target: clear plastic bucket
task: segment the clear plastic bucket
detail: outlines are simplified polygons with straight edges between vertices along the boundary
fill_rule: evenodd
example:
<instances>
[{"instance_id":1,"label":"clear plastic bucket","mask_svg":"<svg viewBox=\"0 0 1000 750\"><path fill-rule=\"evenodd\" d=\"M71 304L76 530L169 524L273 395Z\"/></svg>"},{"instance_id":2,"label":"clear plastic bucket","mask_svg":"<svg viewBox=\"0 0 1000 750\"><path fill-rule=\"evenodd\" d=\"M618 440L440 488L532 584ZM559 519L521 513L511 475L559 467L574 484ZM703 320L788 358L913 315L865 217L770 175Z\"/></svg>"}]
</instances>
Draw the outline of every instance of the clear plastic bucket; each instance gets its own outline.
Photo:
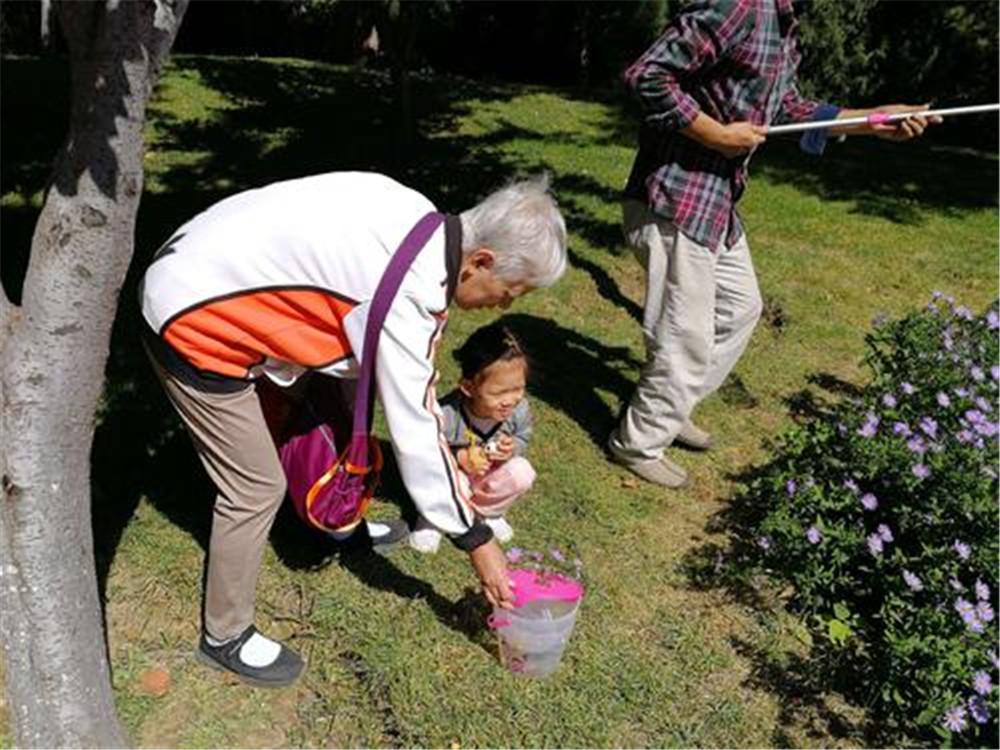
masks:
<instances>
[{"instance_id":1,"label":"clear plastic bucket","mask_svg":"<svg viewBox=\"0 0 1000 750\"><path fill-rule=\"evenodd\" d=\"M540 580L534 571L517 570L510 573L519 597L515 609L494 609L488 623L498 634L501 663L513 673L530 677L545 677L557 669L575 624L584 588L576 581L558 576L550 576Z\"/></svg>"}]
</instances>

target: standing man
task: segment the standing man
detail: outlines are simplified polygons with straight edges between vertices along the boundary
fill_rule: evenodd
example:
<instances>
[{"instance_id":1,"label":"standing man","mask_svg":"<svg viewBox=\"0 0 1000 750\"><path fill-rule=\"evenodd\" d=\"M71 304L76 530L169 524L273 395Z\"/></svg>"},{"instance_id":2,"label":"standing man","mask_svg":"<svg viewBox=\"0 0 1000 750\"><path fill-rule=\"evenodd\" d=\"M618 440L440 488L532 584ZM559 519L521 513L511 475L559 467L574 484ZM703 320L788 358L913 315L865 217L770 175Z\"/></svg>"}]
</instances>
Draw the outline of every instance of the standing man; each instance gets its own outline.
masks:
<instances>
[{"instance_id":1,"label":"standing man","mask_svg":"<svg viewBox=\"0 0 1000 750\"><path fill-rule=\"evenodd\" d=\"M198 652L200 660L258 686L291 684L303 670L302 660L294 651L258 632L254 625L255 588L267 537L286 488L285 474L266 424L255 384L262 377L286 386L308 371L339 378L356 378L368 311L379 281L394 252L417 221L436 208L425 196L380 174L331 173L273 184L226 198L184 224L156 254L143 279L140 297L147 329L144 341L155 369L194 442L201 461L217 487L207 564L203 630ZM443 418L436 399L434 358L452 303L460 308L507 308L516 297L556 282L566 268L566 233L563 219L544 181L525 181L502 188L459 216L446 216L407 271L388 312L378 343L376 383L402 479L418 510L468 555L487 599L496 607L513 603L503 554L488 525L477 520L469 487L441 432Z\"/></svg>"},{"instance_id":2,"label":"standing man","mask_svg":"<svg viewBox=\"0 0 1000 750\"><path fill-rule=\"evenodd\" d=\"M746 186L749 154L766 139L767 125L860 116L876 110L850 110L803 99L797 87L796 23L791 0L702 0L686 4L659 39L625 72L625 86L639 98L644 112L639 148L624 194L624 232L647 275L643 323L647 360L630 403L607 445L611 458L645 480L671 488L687 485L687 472L663 453L675 441L702 451L712 446L712 437L689 421L694 407L719 387L744 351L761 311L761 300L747 242L736 206ZM866 125L811 132L801 140L802 150L819 155L829 134L873 134L899 142L919 136L931 119L916 115L896 125ZM926 107L890 105L878 111L920 111Z\"/></svg>"}]
</instances>

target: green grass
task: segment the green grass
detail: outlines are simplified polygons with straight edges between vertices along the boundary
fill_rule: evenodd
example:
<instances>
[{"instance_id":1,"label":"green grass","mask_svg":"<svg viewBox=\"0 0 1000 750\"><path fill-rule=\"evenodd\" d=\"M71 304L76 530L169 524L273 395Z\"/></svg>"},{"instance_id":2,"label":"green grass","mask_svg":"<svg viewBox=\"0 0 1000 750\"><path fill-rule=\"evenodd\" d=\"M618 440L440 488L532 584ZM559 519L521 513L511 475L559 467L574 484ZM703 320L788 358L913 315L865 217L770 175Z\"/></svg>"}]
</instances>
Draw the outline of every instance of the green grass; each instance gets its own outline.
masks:
<instances>
[{"instance_id":1,"label":"green grass","mask_svg":"<svg viewBox=\"0 0 1000 750\"><path fill-rule=\"evenodd\" d=\"M558 286L520 301L509 314L534 360L530 392L538 426L530 455L540 473L535 491L509 514L520 545L574 544L586 563L590 588L560 671L545 681L523 681L502 670L466 558L448 547L432 558L401 548L386 558L331 554L285 509L276 524L259 583L258 625L300 647L310 666L298 686L274 693L235 685L191 659L198 632L202 565L213 492L137 349L134 270L126 286L108 368L109 386L94 449L95 528L118 708L138 746L215 747L341 746L532 747L864 746L863 713L791 680L791 667L806 654L793 623L761 614L687 578L685 558L715 539L712 523L742 471L765 458L766 444L797 416L799 406L862 379L863 336L877 314L903 315L941 289L977 309L997 294L997 158L935 147L933 136L914 146L861 141L834 146L822 161L796 154L791 143L769 143L757 157L743 212L768 310L731 382L699 409L698 421L717 435L717 451L677 456L695 479L691 490L668 492L634 483L602 457L601 445L636 378L643 356L637 316L642 294L641 271L620 239L618 196L630 167L636 123L613 102L573 92L426 77L414 80L415 133L402 132L386 75L301 62L180 57L169 66L150 113L146 192L139 215L137 269L178 224L229 192L300 174L342 169L379 169L425 192L446 210L459 211L515 173L549 170L569 224L572 268ZM16 296L47 163L62 136L58 109L39 123L31 87L59 77L47 66L31 60L3 61L3 284ZM458 375L449 351L492 314L454 312L440 363L444 390ZM373 512L395 516L408 501L391 469ZM152 667L169 670L173 683L160 699L142 695L138 677Z\"/></svg>"}]
</instances>

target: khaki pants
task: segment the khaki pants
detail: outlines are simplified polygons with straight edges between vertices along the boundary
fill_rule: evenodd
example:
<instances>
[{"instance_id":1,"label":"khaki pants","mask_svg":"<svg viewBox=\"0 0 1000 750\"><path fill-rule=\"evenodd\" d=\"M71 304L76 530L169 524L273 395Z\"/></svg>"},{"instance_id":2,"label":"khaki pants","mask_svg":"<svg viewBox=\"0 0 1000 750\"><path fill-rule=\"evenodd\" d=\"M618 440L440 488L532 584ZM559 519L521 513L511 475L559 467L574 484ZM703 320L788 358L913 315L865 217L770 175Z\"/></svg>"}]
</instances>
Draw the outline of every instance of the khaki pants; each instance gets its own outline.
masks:
<instances>
[{"instance_id":1,"label":"khaki pants","mask_svg":"<svg viewBox=\"0 0 1000 750\"><path fill-rule=\"evenodd\" d=\"M627 201L623 204L625 236L647 274L643 326L647 358L634 394L620 424L608 442L614 452L627 459L657 459L671 443L697 404L720 386L745 349L763 308L745 234L734 247L713 252L684 236L673 224L656 216L641 202Z\"/></svg>"},{"instance_id":2,"label":"khaki pants","mask_svg":"<svg viewBox=\"0 0 1000 750\"><path fill-rule=\"evenodd\" d=\"M219 491L215 503L208 555L204 610L204 628L212 638L224 640L238 635L254 622L255 589L267 537L286 490L286 481L273 440L268 430L255 387L249 384L244 390L228 394L207 393L178 381L151 357L151 361L170 399L185 423L203 465Z\"/></svg>"}]
</instances>

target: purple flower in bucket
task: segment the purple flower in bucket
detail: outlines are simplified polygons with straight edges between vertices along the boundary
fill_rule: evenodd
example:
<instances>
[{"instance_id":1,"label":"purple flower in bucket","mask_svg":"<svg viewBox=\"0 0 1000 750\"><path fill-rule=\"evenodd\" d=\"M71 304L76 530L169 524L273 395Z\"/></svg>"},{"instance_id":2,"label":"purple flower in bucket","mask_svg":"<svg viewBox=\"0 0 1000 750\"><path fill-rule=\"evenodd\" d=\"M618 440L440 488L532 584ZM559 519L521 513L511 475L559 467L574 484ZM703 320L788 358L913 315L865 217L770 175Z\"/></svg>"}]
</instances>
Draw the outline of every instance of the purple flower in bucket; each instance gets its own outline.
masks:
<instances>
[{"instance_id":1,"label":"purple flower in bucket","mask_svg":"<svg viewBox=\"0 0 1000 750\"><path fill-rule=\"evenodd\" d=\"M951 399L946 393L940 392L936 396L936 400L938 404L942 407L948 407L951 403Z\"/></svg>"},{"instance_id":2,"label":"purple flower in bucket","mask_svg":"<svg viewBox=\"0 0 1000 750\"><path fill-rule=\"evenodd\" d=\"M809 542L814 545L819 543L823 539L823 535L820 529L815 526L811 526L806 532L806 536Z\"/></svg>"},{"instance_id":3,"label":"purple flower in bucket","mask_svg":"<svg viewBox=\"0 0 1000 750\"><path fill-rule=\"evenodd\" d=\"M994 618L994 612L989 602L981 601L976 606L975 612L978 619L983 622L991 622Z\"/></svg>"},{"instance_id":4,"label":"purple flower in bucket","mask_svg":"<svg viewBox=\"0 0 1000 750\"><path fill-rule=\"evenodd\" d=\"M920 420L919 425L920 429L929 437L933 439L937 436L938 423L933 418L925 416Z\"/></svg>"},{"instance_id":5,"label":"purple flower in bucket","mask_svg":"<svg viewBox=\"0 0 1000 750\"><path fill-rule=\"evenodd\" d=\"M918 576L907 570L903 570L903 577L906 584L911 590L918 592L924 589L923 584Z\"/></svg>"},{"instance_id":6,"label":"purple flower in bucket","mask_svg":"<svg viewBox=\"0 0 1000 750\"><path fill-rule=\"evenodd\" d=\"M997 330L1000 325L1000 318L996 310L989 310L986 316L986 321L988 326L990 330Z\"/></svg>"},{"instance_id":7,"label":"purple flower in bucket","mask_svg":"<svg viewBox=\"0 0 1000 750\"><path fill-rule=\"evenodd\" d=\"M866 420L863 426L856 432L864 438L871 438L876 434L880 421L878 417L870 411L866 416Z\"/></svg>"},{"instance_id":8,"label":"purple flower in bucket","mask_svg":"<svg viewBox=\"0 0 1000 750\"><path fill-rule=\"evenodd\" d=\"M887 394L883 395L882 400L883 405L888 408L893 408L897 406L897 401L895 397L891 394Z\"/></svg>"},{"instance_id":9,"label":"purple flower in bucket","mask_svg":"<svg viewBox=\"0 0 1000 750\"><path fill-rule=\"evenodd\" d=\"M904 422L895 422L893 426L893 433L898 436L904 437L908 437L912 435L912 432L909 426Z\"/></svg>"},{"instance_id":10,"label":"purple flower in bucket","mask_svg":"<svg viewBox=\"0 0 1000 750\"><path fill-rule=\"evenodd\" d=\"M796 491L797 487L797 482L793 479L789 479L786 483L785 490L786 488L786 494L790 497L794 495Z\"/></svg>"},{"instance_id":11,"label":"purple flower in bucket","mask_svg":"<svg viewBox=\"0 0 1000 750\"><path fill-rule=\"evenodd\" d=\"M913 475L920 479L924 479L928 477L931 472L929 468L924 464L918 463L919 464L914 464L911 468Z\"/></svg>"},{"instance_id":12,"label":"purple flower in bucket","mask_svg":"<svg viewBox=\"0 0 1000 750\"><path fill-rule=\"evenodd\" d=\"M902 382L901 387L902 391L907 395L912 395L916 390L914 386L908 382Z\"/></svg>"},{"instance_id":13,"label":"purple flower in bucket","mask_svg":"<svg viewBox=\"0 0 1000 750\"><path fill-rule=\"evenodd\" d=\"M891 530L887 524L880 524L876 530L878 537L885 542L893 542L894 538Z\"/></svg>"},{"instance_id":14,"label":"purple flower in bucket","mask_svg":"<svg viewBox=\"0 0 1000 750\"><path fill-rule=\"evenodd\" d=\"M861 498L861 502L864 508L869 511L875 510L878 506L878 501L876 497L873 493L867 492Z\"/></svg>"},{"instance_id":15,"label":"purple flower in bucket","mask_svg":"<svg viewBox=\"0 0 1000 750\"><path fill-rule=\"evenodd\" d=\"M922 438L918 436L910 439L907 443L907 448L912 452L919 455L926 453L927 447Z\"/></svg>"},{"instance_id":16,"label":"purple flower in bucket","mask_svg":"<svg viewBox=\"0 0 1000 750\"><path fill-rule=\"evenodd\" d=\"M953 544L953 548L961 560L967 560L971 553L971 549L969 545L956 539Z\"/></svg>"}]
</instances>

